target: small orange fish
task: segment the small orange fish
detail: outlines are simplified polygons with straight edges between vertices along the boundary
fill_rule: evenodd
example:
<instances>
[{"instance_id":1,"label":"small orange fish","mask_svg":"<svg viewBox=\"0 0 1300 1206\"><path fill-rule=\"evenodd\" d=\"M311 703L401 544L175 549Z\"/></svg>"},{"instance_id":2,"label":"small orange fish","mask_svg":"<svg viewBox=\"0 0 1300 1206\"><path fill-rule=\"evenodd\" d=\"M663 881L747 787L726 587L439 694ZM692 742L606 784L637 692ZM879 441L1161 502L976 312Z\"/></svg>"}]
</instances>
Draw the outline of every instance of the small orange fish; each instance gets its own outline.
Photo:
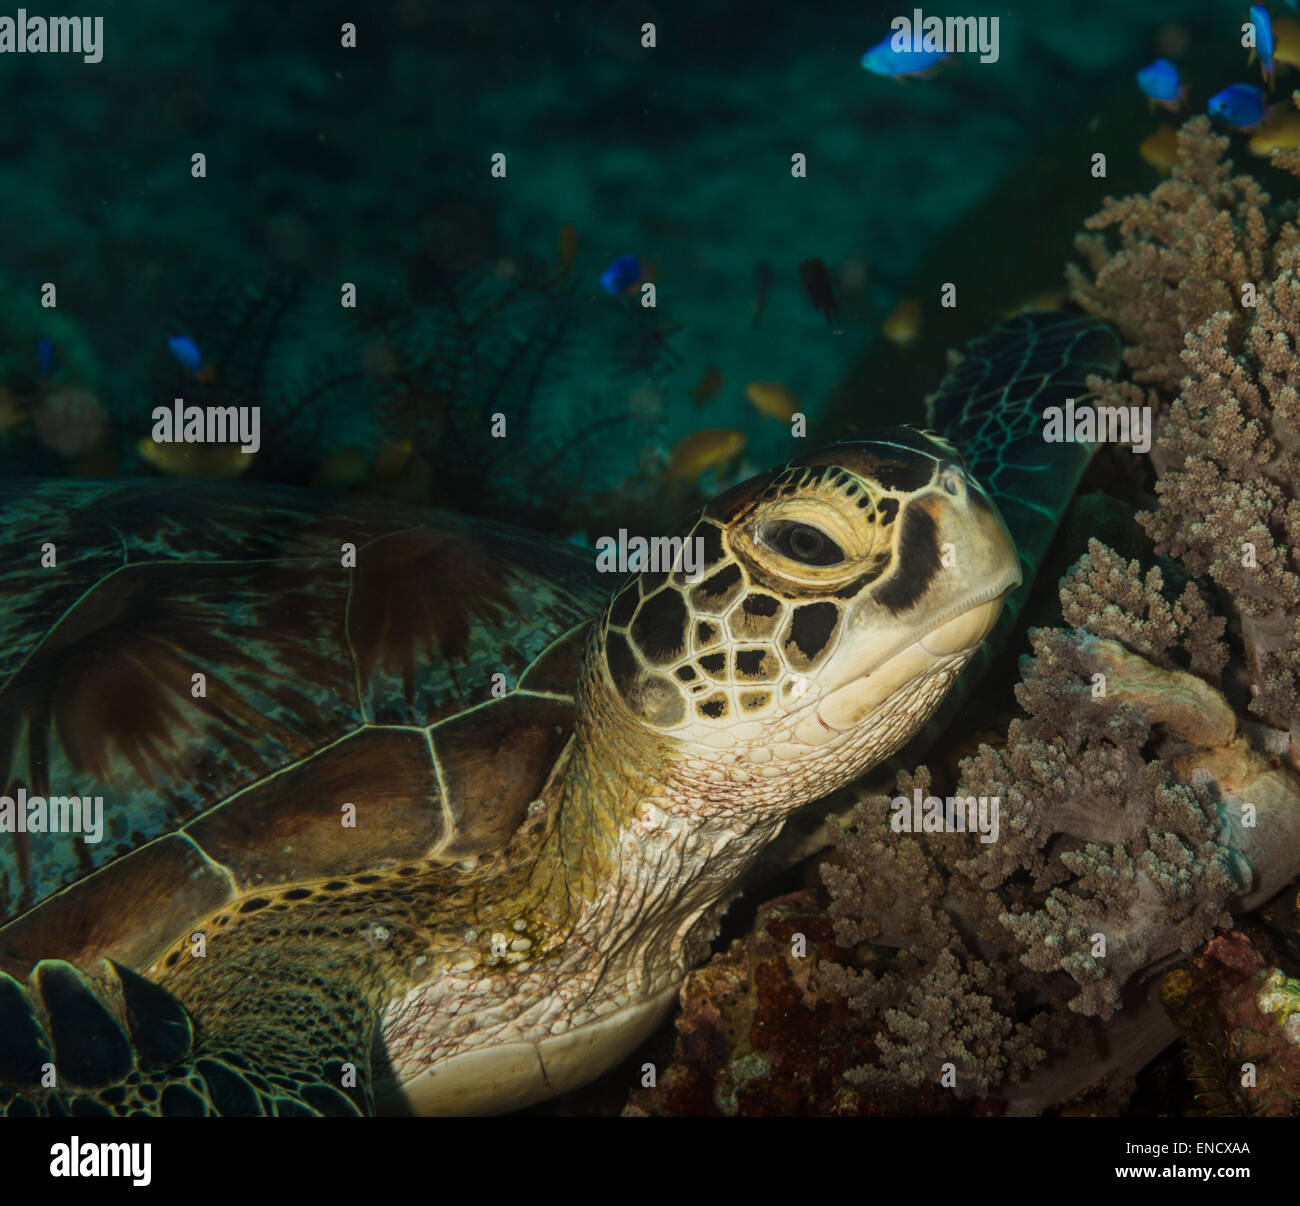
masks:
<instances>
[{"instance_id":1,"label":"small orange fish","mask_svg":"<svg viewBox=\"0 0 1300 1206\"><path fill-rule=\"evenodd\" d=\"M1282 16L1273 19L1274 56L1275 64L1283 64L1294 67L1300 67L1300 22L1293 18Z\"/></svg>"},{"instance_id":2,"label":"small orange fish","mask_svg":"<svg viewBox=\"0 0 1300 1206\"><path fill-rule=\"evenodd\" d=\"M16 429L28 421L30 416L16 395L6 387L0 385L0 433Z\"/></svg>"},{"instance_id":3,"label":"small orange fish","mask_svg":"<svg viewBox=\"0 0 1300 1206\"><path fill-rule=\"evenodd\" d=\"M1139 154L1145 162L1165 175L1169 174L1177 162L1177 131L1172 126L1160 126L1157 130L1142 142L1139 147Z\"/></svg>"},{"instance_id":4,"label":"small orange fish","mask_svg":"<svg viewBox=\"0 0 1300 1206\"><path fill-rule=\"evenodd\" d=\"M1002 312L1002 317L1007 318L1030 311L1055 310L1062 308L1066 297L1065 291L1060 289L1053 289L1041 291L1008 308Z\"/></svg>"},{"instance_id":5,"label":"small orange fish","mask_svg":"<svg viewBox=\"0 0 1300 1206\"><path fill-rule=\"evenodd\" d=\"M720 391L724 383L723 375L714 363L710 362L706 366L696 386L690 391L690 395L697 406L701 406L714 399Z\"/></svg>"},{"instance_id":6,"label":"small orange fish","mask_svg":"<svg viewBox=\"0 0 1300 1206\"><path fill-rule=\"evenodd\" d=\"M1256 131L1249 140L1248 149L1253 155L1263 158L1268 158L1274 149L1289 149L1300 146L1300 112L1293 110L1285 110L1278 113Z\"/></svg>"},{"instance_id":7,"label":"small orange fish","mask_svg":"<svg viewBox=\"0 0 1300 1206\"><path fill-rule=\"evenodd\" d=\"M745 385L745 397L760 413L781 421L788 422L799 409L799 397L779 382L752 382Z\"/></svg>"},{"instance_id":8,"label":"small orange fish","mask_svg":"<svg viewBox=\"0 0 1300 1206\"><path fill-rule=\"evenodd\" d=\"M563 225L559 231L558 240L558 245L560 264L559 270L561 275L568 274L577 255L578 239L575 226L571 222Z\"/></svg>"},{"instance_id":9,"label":"small orange fish","mask_svg":"<svg viewBox=\"0 0 1300 1206\"><path fill-rule=\"evenodd\" d=\"M198 445L178 443L159 443L146 436L137 442L137 450L142 458L166 475L203 479L229 479L239 477L248 470L255 458L256 453L243 453L238 444Z\"/></svg>"},{"instance_id":10,"label":"small orange fish","mask_svg":"<svg viewBox=\"0 0 1300 1206\"><path fill-rule=\"evenodd\" d=\"M706 428L697 431L678 441L673 447L666 470L666 475L671 479L694 479L711 469L724 465L742 452L746 444L746 437L743 432L732 429Z\"/></svg>"},{"instance_id":11,"label":"small orange fish","mask_svg":"<svg viewBox=\"0 0 1300 1206\"><path fill-rule=\"evenodd\" d=\"M886 339L900 348L905 348L919 337L922 324L922 312L919 300L915 298L907 298L900 301L882 325L882 332Z\"/></svg>"}]
</instances>

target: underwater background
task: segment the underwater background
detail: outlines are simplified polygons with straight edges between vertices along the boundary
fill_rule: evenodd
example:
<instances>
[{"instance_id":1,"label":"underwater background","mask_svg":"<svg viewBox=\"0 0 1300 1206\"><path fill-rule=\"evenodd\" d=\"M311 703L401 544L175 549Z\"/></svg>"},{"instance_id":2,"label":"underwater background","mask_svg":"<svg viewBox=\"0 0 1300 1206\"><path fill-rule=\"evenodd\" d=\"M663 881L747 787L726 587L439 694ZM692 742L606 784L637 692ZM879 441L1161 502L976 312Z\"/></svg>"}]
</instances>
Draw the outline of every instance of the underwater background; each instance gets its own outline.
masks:
<instances>
[{"instance_id":1,"label":"underwater background","mask_svg":"<svg viewBox=\"0 0 1300 1206\"><path fill-rule=\"evenodd\" d=\"M1026 0L1013 4L925 3L924 14L997 17L997 61L966 53L904 79L864 68L861 59L912 6L868 3L436 2L183 5L136 0L105 4L102 62L61 55L0 55L0 476L241 478L429 504L556 534L584 548L607 533L661 534L717 492L779 462L869 426L923 422L923 398L942 378L950 352L1021 310L1071 306L1065 265L1085 262L1075 239L1106 197L1150 193L1171 173L1174 129L1226 86L1261 79L1240 42L1245 5L1219 0ZM943 1113L935 1095L852 1097L821 1068L795 1092L740 1095L722 1056L701 1060L674 1083L691 1091L626 1101L640 1054L597 1083L535 1112ZM1153 499L1155 472L1122 453L1097 458L1026 613L1033 624L1063 621L1056 585L1097 536L1124 557L1157 558L1134 513ZM153 443L151 411L174 400L262 407L257 453ZM987 706L966 712L932 765L940 779L1016 713L1023 630L990 675ZM1171 1047L1123 1099L1092 1102L1096 1112L1195 1112L1201 1087ZM1269 147L1300 144L1280 113L1277 139L1256 151L1250 130L1216 120L1232 158L1294 215L1295 179L1268 161ZM738 905L722 941L748 941L761 903L816 882L789 871ZM1145 96L1134 75L1159 57L1175 62L1188 89L1176 112ZM849 1018L844 985L837 1003L809 1005L790 1044L802 1051ZM1300 975L1293 900L1268 918L1276 966ZM1284 108L1300 77L1292 68L1266 98ZM841 1053L845 1068L873 1056L871 1036ZM655 1039L660 1059L672 1061L672 1025ZM508 416L509 439L493 435L495 413ZM804 896L798 925L817 931ZM704 1066L731 1087L704 1086ZM355 47L339 31L356 21Z\"/></svg>"},{"instance_id":2,"label":"underwater background","mask_svg":"<svg viewBox=\"0 0 1300 1206\"><path fill-rule=\"evenodd\" d=\"M944 353L1020 305L1059 298L1073 234L1104 192L1149 186L1156 176L1137 148L1160 123L1134 85L1134 67L1172 46L1187 65L1241 73L1232 5L1051 3L1001 8L997 62L963 54L932 78L900 80L863 71L860 54L887 34L896 6L878 5L449 4L410 2L369 6L354 50L339 46L348 5L105 4L103 61L90 65L65 55L10 55L0 76L0 218L8 235L0 285L0 468L7 474L153 475L161 470L140 453L152 408L175 398L262 406L263 446L254 458L178 457L160 471L375 490L576 535L622 526L656 532L713 490L787 457L789 410L806 413L813 442L868 424L919 420L920 398L941 376ZM601 288L601 273L626 254L658 288L654 311ZM808 300L798 266L824 261L840 308L834 324ZM196 376L168 347L178 334L194 342L206 371ZM486 414L507 412L519 439L492 440ZM1110 159L1103 190L1087 171L1094 150ZM956 308L940 308L941 282L960 282ZM644 21L663 24L655 50L640 46ZM41 308L41 284L57 285L57 310ZM339 305L343 282L356 285L355 309ZM791 176L794 153L807 156L806 177ZM505 179L490 174L495 153L506 155ZM206 155L205 178L192 175L193 154ZM681 445L699 430L732 434Z\"/></svg>"}]
</instances>

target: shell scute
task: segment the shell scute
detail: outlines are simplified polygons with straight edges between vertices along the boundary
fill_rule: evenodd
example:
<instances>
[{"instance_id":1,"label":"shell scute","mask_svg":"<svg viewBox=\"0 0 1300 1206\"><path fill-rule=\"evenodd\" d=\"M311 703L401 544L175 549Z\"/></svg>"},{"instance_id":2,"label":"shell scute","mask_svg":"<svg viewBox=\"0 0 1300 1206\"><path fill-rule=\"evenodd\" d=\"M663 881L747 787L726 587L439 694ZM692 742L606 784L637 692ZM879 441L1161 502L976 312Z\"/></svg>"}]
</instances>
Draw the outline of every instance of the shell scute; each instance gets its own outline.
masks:
<instances>
[{"instance_id":1,"label":"shell scute","mask_svg":"<svg viewBox=\"0 0 1300 1206\"><path fill-rule=\"evenodd\" d=\"M233 890L229 877L184 836L171 834L132 851L78 883L74 889L51 896L0 930L0 969L22 980L41 958L56 956L87 967L102 954L130 966L142 967L185 932L193 920L213 912L232 898Z\"/></svg>"},{"instance_id":2,"label":"shell scute","mask_svg":"<svg viewBox=\"0 0 1300 1206\"><path fill-rule=\"evenodd\" d=\"M358 873L422 857L441 841L445 827L441 797L425 734L421 731L362 729L299 763L248 788L188 824L185 831L212 860L228 870L240 891Z\"/></svg>"},{"instance_id":3,"label":"shell scute","mask_svg":"<svg viewBox=\"0 0 1300 1206\"><path fill-rule=\"evenodd\" d=\"M284 488L192 482L99 483L46 481L0 484L0 793L102 799L103 839L0 828L0 956L18 964L29 958L111 955L128 965L222 903L233 887L353 873L416 859L447 840L447 817L424 727L458 717L486 698L496 672L516 683L548 647L598 611L605 592L591 562L570 546L497 525L380 500L315 495ZM532 781L557 747L527 734L563 727L567 704L528 694L500 716L523 727ZM471 841L496 840L516 808L518 785L496 813L476 794L455 802ZM473 723L458 731L445 757L459 791L480 780L458 761L479 765L474 742L504 739L503 729ZM343 830L339 809L348 802L358 805L358 829ZM569 665L556 659L544 681L558 687ZM55 566L41 568L41 548L49 542L58 552ZM199 855L182 829L212 857Z\"/></svg>"},{"instance_id":4,"label":"shell scute","mask_svg":"<svg viewBox=\"0 0 1300 1206\"><path fill-rule=\"evenodd\" d=\"M449 861L501 848L525 818L530 803L538 798L556 760L573 731L573 707L569 701L512 694L438 725L431 734L440 763L454 822L450 840L438 854Z\"/></svg>"}]
</instances>

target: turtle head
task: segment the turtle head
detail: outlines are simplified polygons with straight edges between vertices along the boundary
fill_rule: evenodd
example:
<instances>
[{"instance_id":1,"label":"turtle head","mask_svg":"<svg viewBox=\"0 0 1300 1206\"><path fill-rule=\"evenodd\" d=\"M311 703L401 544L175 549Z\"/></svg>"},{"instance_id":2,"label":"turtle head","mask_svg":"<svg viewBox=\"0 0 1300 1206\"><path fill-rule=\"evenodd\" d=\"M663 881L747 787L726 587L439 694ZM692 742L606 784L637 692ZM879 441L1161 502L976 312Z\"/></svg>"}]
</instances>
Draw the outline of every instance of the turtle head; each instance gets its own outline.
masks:
<instances>
[{"instance_id":1,"label":"turtle head","mask_svg":"<svg viewBox=\"0 0 1300 1206\"><path fill-rule=\"evenodd\" d=\"M894 752L925 722L996 622L1008 594L1022 582L1017 552L999 511L950 443L933 434L906 428L882 431L811 454L742 484L716 499L660 547L660 563L631 576L611 599L597 631L599 674L630 716L657 736L671 797L748 808L769 804L786 809L819 797Z\"/></svg>"}]
</instances>

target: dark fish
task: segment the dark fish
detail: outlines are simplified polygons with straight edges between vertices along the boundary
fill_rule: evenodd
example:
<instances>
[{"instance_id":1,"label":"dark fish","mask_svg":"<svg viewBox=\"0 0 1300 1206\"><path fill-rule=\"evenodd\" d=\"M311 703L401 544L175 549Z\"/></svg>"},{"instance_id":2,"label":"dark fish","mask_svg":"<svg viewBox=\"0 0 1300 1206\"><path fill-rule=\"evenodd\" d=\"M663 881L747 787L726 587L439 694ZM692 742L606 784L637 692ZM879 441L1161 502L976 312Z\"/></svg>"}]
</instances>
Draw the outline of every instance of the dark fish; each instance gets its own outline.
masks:
<instances>
[{"instance_id":1,"label":"dark fish","mask_svg":"<svg viewBox=\"0 0 1300 1206\"><path fill-rule=\"evenodd\" d=\"M563 225L559 231L558 244L560 259L560 274L563 275L569 272L576 257L578 246L578 239L575 225L571 222Z\"/></svg>"},{"instance_id":2,"label":"dark fish","mask_svg":"<svg viewBox=\"0 0 1300 1206\"><path fill-rule=\"evenodd\" d=\"M702 406L714 399L720 391L724 382L723 375L715 364L711 362L704 369L697 385L689 393L697 406Z\"/></svg>"},{"instance_id":3,"label":"dark fish","mask_svg":"<svg viewBox=\"0 0 1300 1206\"><path fill-rule=\"evenodd\" d=\"M829 270L820 257L807 260L799 265L799 277L814 307L827 318L828 325L834 328L839 316L839 304L836 298Z\"/></svg>"}]
</instances>

